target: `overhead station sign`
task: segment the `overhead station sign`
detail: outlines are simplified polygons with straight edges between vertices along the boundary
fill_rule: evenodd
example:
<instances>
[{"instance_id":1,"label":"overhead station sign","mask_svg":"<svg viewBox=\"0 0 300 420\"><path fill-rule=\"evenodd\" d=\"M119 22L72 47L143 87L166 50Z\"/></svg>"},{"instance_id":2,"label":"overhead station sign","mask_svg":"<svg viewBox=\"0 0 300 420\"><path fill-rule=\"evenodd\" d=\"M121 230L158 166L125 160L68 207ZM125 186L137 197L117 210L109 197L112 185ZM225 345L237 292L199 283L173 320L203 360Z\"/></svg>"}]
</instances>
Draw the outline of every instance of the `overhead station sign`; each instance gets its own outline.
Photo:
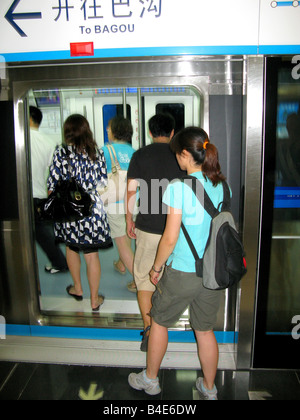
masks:
<instances>
[{"instance_id":1,"label":"overhead station sign","mask_svg":"<svg viewBox=\"0 0 300 420\"><path fill-rule=\"evenodd\" d=\"M259 41L259 54L299 54L300 50L300 1L284 1L262 0L260 10Z\"/></svg>"},{"instance_id":2,"label":"overhead station sign","mask_svg":"<svg viewBox=\"0 0 300 420\"><path fill-rule=\"evenodd\" d=\"M300 52L300 33L299 29L300 15L300 1L243 0L68 0L0 0L0 54L8 61L67 59L74 57L111 57L182 54L259 54L264 47L273 49L273 53L281 53L279 46L292 50L295 54Z\"/></svg>"}]
</instances>

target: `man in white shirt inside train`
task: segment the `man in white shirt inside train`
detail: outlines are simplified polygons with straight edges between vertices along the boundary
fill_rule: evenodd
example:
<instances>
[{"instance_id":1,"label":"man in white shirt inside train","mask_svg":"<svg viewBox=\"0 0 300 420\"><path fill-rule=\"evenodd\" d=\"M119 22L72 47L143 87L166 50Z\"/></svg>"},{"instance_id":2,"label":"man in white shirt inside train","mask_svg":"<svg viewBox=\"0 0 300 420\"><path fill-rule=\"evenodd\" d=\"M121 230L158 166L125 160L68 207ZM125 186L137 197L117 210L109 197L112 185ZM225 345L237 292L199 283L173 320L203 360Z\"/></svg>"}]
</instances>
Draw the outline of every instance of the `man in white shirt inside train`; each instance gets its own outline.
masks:
<instances>
[{"instance_id":1,"label":"man in white shirt inside train","mask_svg":"<svg viewBox=\"0 0 300 420\"><path fill-rule=\"evenodd\" d=\"M43 117L42 112L36 107L30 106L30 137L31 157L32 179L32 184L35 212L35 220L36 240L49 259L50 265L45 266L45 271L50 274L54 274L68 270L66 259L58 244L55 243L53 224L40 220L36 210L40 201L48 197L47 184L47 180L49 172L49 167L52 161L54 151L55 147L53 141L39 130Z\"/></svg>"}]
</instances>

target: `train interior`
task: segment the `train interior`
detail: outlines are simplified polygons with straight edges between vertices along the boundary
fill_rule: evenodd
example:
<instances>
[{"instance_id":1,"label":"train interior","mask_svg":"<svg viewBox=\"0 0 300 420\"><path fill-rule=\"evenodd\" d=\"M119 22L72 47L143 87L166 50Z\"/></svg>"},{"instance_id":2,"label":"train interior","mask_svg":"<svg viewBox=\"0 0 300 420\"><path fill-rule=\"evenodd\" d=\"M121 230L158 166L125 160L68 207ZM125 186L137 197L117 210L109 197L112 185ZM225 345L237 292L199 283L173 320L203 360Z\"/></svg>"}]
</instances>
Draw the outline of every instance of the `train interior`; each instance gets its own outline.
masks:
<instances>
[{"instance_id":1,"label":"train interior","mask_svg":"<svg viewBox=\"0 0 300 420\"><path fill-rule=\"evenodd\" d=\"M147 122L154 114L162 112L169 112L174 116L176 123L176 132L187 125L199 125L199 120L201 113L201 97L194 90L185 87L137 88L128 88L124 89L113 87L107 88L51 90L29 91L27 104L39 107L44 116L40 131L52 139L54 147L62 143L62 124L69 115L77 113L84 115L88 120L93 130L99 149L108 143L107 130L106 130L109 120L116 115L124 115L131 120L134 131L132 146L135 150L144 145L150 144L151 140L147 128ZM87 279L83 263L82 276L85 293L83 304L68 299L65 290L70 282L70 273L59 273L55 275L49 275L44 268L49 264L41 248L36 244L36 250L39 278L40 306L42 313L72 312L90 314L88 287ZM139 315L139 310L135 293L129 292L126 285L132 281L132 277L128 272L123 276L115 270L113 263L119 259L116 247L112 249L101 251L102 274L101 279L101 293L107 298L101 310L101 315L108 314L123 314ZM142 122L138 118L138 94L139 92L142 109ZM123 101L125 97L126 103L125 107Z\"/></svg>"},{"instance_id":2,"label":"train interior","mask_svg":"<svg viewBox=\"0 0 300 420\"><path fill-rule=\"evenodd\" d=\"M25 104L38 106L42 111L45 117L40 130L52 138L54 144L60 144L62 140L61 135L63 122L70 114L79 113L87 117L94 132L97 143L100 148L108 142L106 129L109 119L118 114L126 115L132 121L134 132L132 143L133 148L137 149L152 142L148 132L147 122L155 113L168 112L172 114L176 122L176 132L185 126L200 125L200 121L204 119L203 98L200 92L193 88L184 86L163 86L159 88L150 87L121 89L114 87L106 88L41 90L28 92ZM115 246L114 249L100 251L101 269L102 269L100 291L106 298L101 310L99 322L104 326L125 325L129 328L142 327L141 320L136 294L128 290L127 285L133 280L128 272L122 277L114 268L113 262L118 260L118 254ZM79 303L68 297L66 293L66 287L72 283L70 273L59 273L55 275L51 275L45 271L45 266L49 265L39 245L35 241L35 247L38 275L39 307L42 315L52 317L71 316L76 317L81 316L95 319L90 310L88 282L83 262L82 267L82 281L84 292L84 301ZM234 336L236 295L234 291L225 291L218 319L218 331L223 332L230 338L228 343L221 338L222 344L226 350L224 354L224 363L233 363L234 343L232 337ZM189 330L188 309L181 319L176 328L180 330ZM240 171L239 161L236 171Z\"/></svg>"}]
</instances>

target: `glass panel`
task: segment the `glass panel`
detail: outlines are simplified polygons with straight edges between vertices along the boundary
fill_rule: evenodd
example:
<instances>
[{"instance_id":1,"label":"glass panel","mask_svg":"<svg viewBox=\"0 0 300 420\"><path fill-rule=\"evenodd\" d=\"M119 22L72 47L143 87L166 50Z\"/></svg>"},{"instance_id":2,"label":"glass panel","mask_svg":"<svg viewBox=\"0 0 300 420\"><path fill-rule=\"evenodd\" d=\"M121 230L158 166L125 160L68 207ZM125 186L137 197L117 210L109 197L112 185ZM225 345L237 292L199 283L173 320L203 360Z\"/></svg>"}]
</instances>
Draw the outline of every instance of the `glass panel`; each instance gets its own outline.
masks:
<instances>
[{"instance_id":1,"label":"glass panel","mask_svg":"<svg viewBox=\"0 0 300 420\"><path fill-rule=\"evenodd\" d=\"M141 131L143 145L151 141L148 133L148 120L157 112L171 112L175 117L178 130L186 124L197 125L201 120L201 99L199 94L192 89L180 87L151 88L145 87L140 90L140 96L137 88L101 88L97 87L88 89L57 89L33 91L28 93L28 103L39 108L43 114L43 120L39 130L41 135L47 137L52 145L53 153L56 146L62 143L62 130L63 124L67 117L75 113L83 114L88 120L99 147L103 147L107 143L106 130L109 119L116 115L123 115L125 97L127 117L131 120L134 131L132 143L134 149L138 149L140 142L139 135ZM45 267L49 265L49 258L41 244L47 242L45 238L36 242L36 256L39 281L40 304L42 312L46 314L91 314L89 289L84 258L81 255L81 277L84 294L84 302L77 302L67 296L66 287L73 283L70 272L60 272L56 274L51 274L45 271ZM136 317L140 318L140 314L135 293L128 291L127 286L132 280L132 276L127 272L123 276L114 269L114 262L119 258L116 246L114 248L100 252L101 272L100 293L105 295L106 299L100 313L100 317L108 317L112 314L118 314L127 318ZM49 224L39 224L35 223L35 237L38 241L41 230L49 238L53 238L53 226ZM32 167L39 162L39 157L32 151L31 155ZM44 183L46 195L46 180L48 170L45 166ZM65 245L59 245L61 252L65 256ZM139 109L142 110L142 120L139 122ZM36 194L33 190L34 199ZM33 139L31 135L31 144Z\"/></svg>"},{"instance_id":2,"label":"glass panel","mask_svg":"<svg viewBox=\"0 0 300 420\"><path fill-rule=\"evenodd\" d=\"M293 316L300 314L300 284L298 280L300 276L300 267L298 263L298 257L300 250L300 120L300 81L293 78L293 74L290 67L281 66L278 72L277 126L276 151L274 217L272 233L271 262L268 301L267 332L272 333L291 333Z\"/></svg>"},{"instance_id":3,"label":"glass panel","mask_svg":"<svg viewBox=\"0 0 300 420\"><path fill-rule=\"evenodd\" d=\"M294 331L300 321L300 267L298 262L300 250L300 80L293 77L293 67L291 61L284 61L280 59L269 59L268 64L267 94L266 147L264 193L261 256L258 303L257 340L255 359L258 366L283 367L292 367L294 351L299 353L300 348L299 333L295 340Z\"/></svg>"}]
</instances>

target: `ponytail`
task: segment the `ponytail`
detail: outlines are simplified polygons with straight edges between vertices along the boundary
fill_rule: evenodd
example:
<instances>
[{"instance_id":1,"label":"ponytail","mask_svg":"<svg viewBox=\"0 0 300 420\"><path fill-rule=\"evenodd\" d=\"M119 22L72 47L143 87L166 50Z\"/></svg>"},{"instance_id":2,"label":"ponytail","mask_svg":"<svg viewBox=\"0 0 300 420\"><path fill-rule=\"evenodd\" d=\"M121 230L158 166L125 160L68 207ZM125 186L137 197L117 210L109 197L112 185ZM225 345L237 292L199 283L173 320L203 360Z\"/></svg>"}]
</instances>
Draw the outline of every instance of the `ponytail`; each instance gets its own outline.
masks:
<instances>
[{"instance_id":1,"label":"ponytail","mask_svg":"<svg viewBox=\"0 0 300 420\"><path fill-rule=\"evenodd\" d=\"M209 179L210 179L214 186L218 185L221 182L225 180L225 176L221 173L221 168L218 157L218 151L216 147L212 144L208 142L206 146L206 150L205 159L202 165L202 172L204 176L205 177Z\"/></svg>"},{"instance_id":2,"label":"ponytail","mask_svg":"<svg viewBox=\"0 0 300 420\"><path fill-rule=\"evenodd\" d=\"M202 165L202 172L205 178L207 178L216 186L225 179L224 175L221 173L221 169L218 157L218 150L214 145L210 143L207 133L203 129L196 127L190 127L182 130L172 140L170 145L172 151L176 154L181 154L185 150L189 152L198 166Z\"/></svg>"}]
</instances>

